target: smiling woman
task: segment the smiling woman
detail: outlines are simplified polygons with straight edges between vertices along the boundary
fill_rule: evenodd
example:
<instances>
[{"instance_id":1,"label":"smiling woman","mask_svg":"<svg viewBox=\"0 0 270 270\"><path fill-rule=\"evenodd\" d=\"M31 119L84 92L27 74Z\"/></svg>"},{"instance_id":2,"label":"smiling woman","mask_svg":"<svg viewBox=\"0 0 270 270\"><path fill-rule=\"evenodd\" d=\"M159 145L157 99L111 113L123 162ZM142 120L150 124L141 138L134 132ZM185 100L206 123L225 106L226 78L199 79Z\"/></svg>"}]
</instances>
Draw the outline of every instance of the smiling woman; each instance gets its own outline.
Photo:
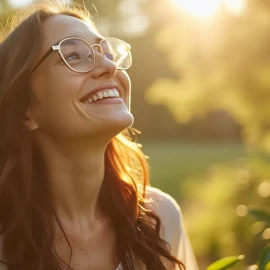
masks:
<instances>
[{"instance_id":1,"label":"smiling woman","mask_svg":"<svg viewBox=\"0 0 270 270\"><path fill-rule=\"evenodd\" d=\"M184 229L180 208L173 198L159 190L149 186L148 167L145 157L138 144L131 140L136 131L131 128L134 120L130 108L131 84L126 70L132 65L130 44L116 38L104 37L99 33L86 10L52 4L39 6L15 27L0 44L0 224L1 228L0 249L1 269L54 270L79 269L100 270L148 270L197 269L196 261Z\"/></svg>"}]
</instances>

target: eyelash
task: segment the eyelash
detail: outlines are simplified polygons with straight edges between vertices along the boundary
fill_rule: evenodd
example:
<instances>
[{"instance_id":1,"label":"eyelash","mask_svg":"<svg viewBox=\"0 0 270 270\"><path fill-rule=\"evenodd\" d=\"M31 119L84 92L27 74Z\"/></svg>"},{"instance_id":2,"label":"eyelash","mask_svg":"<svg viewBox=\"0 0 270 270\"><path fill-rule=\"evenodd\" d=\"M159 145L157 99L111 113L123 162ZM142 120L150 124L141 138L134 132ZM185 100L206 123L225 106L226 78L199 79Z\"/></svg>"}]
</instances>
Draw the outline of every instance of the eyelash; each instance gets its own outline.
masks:
<instances>
[{"instance_id":1,"label":"eyelash","mask_svg":"<svg viewBox=\"0 0 270 270\"><path fill-rule=\"evenodd\" d=\"M68 59L68 57L76 55L75 56L79 58L80 58L78 53L76 52L71 52L71 53L63 57L66 59Z\"/></svg>"}]
</instances>

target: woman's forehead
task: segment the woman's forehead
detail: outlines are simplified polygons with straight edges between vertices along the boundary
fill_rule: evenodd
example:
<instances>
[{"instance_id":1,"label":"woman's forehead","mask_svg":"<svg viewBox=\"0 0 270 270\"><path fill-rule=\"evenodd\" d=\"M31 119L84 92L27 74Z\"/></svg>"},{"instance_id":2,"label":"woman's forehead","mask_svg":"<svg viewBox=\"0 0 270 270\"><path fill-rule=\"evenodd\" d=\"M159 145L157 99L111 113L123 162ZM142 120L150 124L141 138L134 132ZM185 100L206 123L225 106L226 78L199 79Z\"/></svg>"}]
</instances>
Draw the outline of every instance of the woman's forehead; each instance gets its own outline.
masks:
<instances>
[{"instance_id":1,"label":"woman's forehead","mask_svg":"<svg viewBox=\"0 0 270 270\"><path fill-rule=\"evenodd\" d=\"M59 41L67 37L80 37L85 39L91 44L95 43L96 38L101 36L100 35L92 24L86 22L74 17L60 14L49 18L44 22L42 27L43 33L42 51L45 52L53 45L54 45Z\"/></svg>"}]
</instances>

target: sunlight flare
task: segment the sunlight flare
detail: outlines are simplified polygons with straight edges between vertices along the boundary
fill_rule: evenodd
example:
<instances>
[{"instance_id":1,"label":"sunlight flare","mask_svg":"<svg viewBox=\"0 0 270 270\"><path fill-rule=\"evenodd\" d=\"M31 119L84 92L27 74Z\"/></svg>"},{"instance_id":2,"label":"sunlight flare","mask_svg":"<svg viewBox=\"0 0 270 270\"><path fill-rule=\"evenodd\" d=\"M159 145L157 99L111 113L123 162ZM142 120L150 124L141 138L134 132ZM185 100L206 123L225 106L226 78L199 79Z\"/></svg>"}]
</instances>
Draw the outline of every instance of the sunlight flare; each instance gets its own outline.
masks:
<instances>
[{"instance_id":1,"label":"sunlight flare","mask_svg":"<svg viewBox=\"0 0 270 270\"><path fill-rule=\"evenodd\" d=\"M243 9L245 5L245 0L207 0L203 1L199 0L171 0L173 3L181 8L191 15L197 18L204 19L211 17L217 13L221 8L223 6L233 13L240 13Z\"/></svg>"},{"instance_id":2,"label":"sunlight flare","mask_svg":"<svg viewBox=\"0 0 270 270\"><path fill-rule=\"evenodd\" d=\"M222 0L210 0L206 1L194 0L173 0L174 3L182 8L187 12L193 16L200 18L207 18L215 14L221 6Z\"/></svg>"},{"instance_id":3,"label":"sunlight flare","mask_svg":"<svg viewBox=\"0 0 270 270\"><path fill-rule=\"evenodd\" d=\"M8 3L14 8L21 8L25 6L27 6L31 4L32 4L33 1L31 0L8 0Z\"/></svg>"},{"instance_id":4,"label":"sunlight flare","mask_svg":"<svg viewBox=\"0 0 270 270\"><path fill-rule=\"evenodd\" d=\"M226 0L225 3L224 3L228 10L232 12L233 13L238 14L242 12L245 6L245 0Z\"/></svg>"}]
</instances>

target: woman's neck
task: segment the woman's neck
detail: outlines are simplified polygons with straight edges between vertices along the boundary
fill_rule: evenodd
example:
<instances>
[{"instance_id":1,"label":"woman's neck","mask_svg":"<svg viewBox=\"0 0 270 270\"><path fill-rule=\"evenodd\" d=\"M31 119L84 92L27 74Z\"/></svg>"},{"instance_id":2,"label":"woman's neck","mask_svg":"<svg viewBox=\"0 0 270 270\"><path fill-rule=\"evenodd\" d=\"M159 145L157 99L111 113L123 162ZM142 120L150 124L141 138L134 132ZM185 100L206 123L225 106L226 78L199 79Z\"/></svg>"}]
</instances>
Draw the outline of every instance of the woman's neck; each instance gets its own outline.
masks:
<instances>
[{"instance_id":1,"label":"woman's neck","mask_svg":"<svg viewBox=\"0 0 270 270\"><path fill-rule=\"evenodd\" d=\"M48 181L51 194L52 202L55 208L57 215L62 219L74 224L77 226L87 226L91 223L100 218L101 214L98 208L97 201L101 186L103 182L105 170L105 163L104 158L105 154L106 144L93 141L96 143L86 142L71 142L55 144L48 140L43 140L41 151L44 158L44 165L47 172L46 176Z\"/></svg>"}]
</instances>

